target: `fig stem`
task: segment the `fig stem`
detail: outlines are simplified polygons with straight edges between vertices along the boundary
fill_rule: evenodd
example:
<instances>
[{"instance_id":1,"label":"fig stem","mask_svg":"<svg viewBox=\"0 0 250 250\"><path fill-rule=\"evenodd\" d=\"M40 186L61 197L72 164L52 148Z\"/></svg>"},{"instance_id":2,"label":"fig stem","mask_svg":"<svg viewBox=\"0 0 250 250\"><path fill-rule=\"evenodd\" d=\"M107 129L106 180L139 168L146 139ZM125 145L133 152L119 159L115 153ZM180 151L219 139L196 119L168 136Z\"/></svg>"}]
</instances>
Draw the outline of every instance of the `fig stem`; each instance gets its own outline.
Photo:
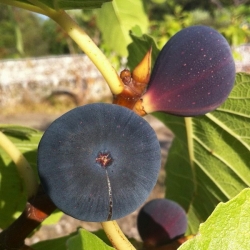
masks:
<instances>
[{"instance_id":1,"label":"fig stem","mask_svg":"<svg viewBox=\"0 0 250 250\"><path fill-rule=\"evenodd\" d=\"M17 170L22 180L25 185L27 192L28 199L32 197L36 194L38 187L38 182L35 174L28 161L16 146L5 134L0 131L0 146L9 156L15 164L17 168Z\"/></svg>"},{"instance_id":2,"label":"fig stem","mask_svg":"<svg viewBox=\"0 0 250 250\"><path fill-rule=\"evenodd\" d=\"M134 247L123 233L120 228L116 221L106 221L101 223L104 230L107 236L114 247L118 250L136 250Z\"/></svg>"},{"instance_id":3,"label":"fig stem","mask_svg":"<svg viewBox=\"0 0 250 250\"><path fill-rule=\"evenodd\" d=\"M116 71L112 66L106 57L93 41L75 21L63 10L59 10L52 13L49 17L59 24L64 30L79 46L95 65L102 75L108 84L112 93L116 95L123 91L124 85Z\"/></svg>"}]
</instances>

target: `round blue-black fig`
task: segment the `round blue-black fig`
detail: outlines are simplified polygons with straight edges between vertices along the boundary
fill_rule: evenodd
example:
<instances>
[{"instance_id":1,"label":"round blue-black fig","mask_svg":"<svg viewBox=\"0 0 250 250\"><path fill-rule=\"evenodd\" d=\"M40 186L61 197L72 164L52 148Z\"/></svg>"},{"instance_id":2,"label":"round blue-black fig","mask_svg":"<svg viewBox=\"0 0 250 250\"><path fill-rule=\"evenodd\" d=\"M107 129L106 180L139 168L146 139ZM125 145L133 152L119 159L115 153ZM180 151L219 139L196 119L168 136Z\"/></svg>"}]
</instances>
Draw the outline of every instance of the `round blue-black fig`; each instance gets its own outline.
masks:
<instances>
[{"instance_id":1,"label":"round blue-black fig","mask_svg":"<svg viewBox=\"0 0 250 250\"><path fill-rule=\"evenodd\" d=\"M67 214L80 220L98 222L117 219L123 217L137 209L147 198L156 183L161 162L160 147L155 132L145 120L127 108L112 104L96 103L75 108L63 115L53 122L45 132L39 144L38 151L38 171L43 188L57 207Z\"/></svg>"},{"instance_id":2,"label":"round blue-black fig","mask_svg":"<svg viewBox=\"0 0 250 250\"><path fill-rule=\"evenodd\" d=\"M138 231L145 245L153 247L167 244L181 237L185 234L187 227L187 218L185 210L177 203L168 199L155 199L150 201L143 206L139 212L137 220Z\"/></svg>"},{"instance_id":3,"label":"round blue-black fig","mask_svg":"<svg viewBox=\"0 0 250 250\"><path fill-rule=\"evenodd\" d=\"M170 114L181 116L191 116L202 115L214 110L222 104L227 98L233 88L235 77L235 65L229 44L221 34L212 28L205 26L192 26L182 30L174 35L165 45L159 54L153 69L149 84L148 90L142 98L145 111L148 113L156 111L161 111Z\"/></svg>"}]
</instances>

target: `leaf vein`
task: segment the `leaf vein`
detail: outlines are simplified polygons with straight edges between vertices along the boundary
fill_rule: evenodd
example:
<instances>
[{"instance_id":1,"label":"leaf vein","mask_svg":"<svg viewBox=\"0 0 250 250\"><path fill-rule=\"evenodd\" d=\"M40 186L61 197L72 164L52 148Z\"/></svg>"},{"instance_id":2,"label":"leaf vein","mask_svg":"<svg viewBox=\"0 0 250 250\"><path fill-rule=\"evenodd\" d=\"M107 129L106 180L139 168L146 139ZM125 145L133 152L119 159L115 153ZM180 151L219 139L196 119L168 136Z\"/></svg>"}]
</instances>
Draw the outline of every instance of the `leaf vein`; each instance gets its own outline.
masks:
<instances>
[{"instance_id":1,"label":"leaf vein","mask_svg":"<svg viewBox=\"0 0 250 250\"><path fill-rule=\"evenodd\" d=\"M206 114L206 116L219 126L227 132L237 140L243 145L250 151L250 145L248 145L243 139L242 141L242 137L236 134L232 129L227 126L221 121L213 115L211 114L213 113L210 113Z\"/></svg>"}]
</instances>

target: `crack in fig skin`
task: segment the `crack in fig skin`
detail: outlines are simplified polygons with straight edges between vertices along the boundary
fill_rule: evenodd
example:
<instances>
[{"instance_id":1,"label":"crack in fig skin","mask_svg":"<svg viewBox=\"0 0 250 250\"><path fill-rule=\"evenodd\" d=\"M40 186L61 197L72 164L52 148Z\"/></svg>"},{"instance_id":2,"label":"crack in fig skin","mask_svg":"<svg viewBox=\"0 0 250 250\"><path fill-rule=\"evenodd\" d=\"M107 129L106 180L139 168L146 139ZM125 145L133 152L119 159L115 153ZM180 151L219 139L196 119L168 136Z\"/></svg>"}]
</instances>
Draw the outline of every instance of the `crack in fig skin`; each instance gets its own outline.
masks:
<instances>
[{"instance_id":1,"label":"crack in fig skin","mask_svg":"<svg viewBox=\"0 0 250 250\"><path fill-rule=\"evenodd\" d=\"M108 187L109 199L109 211L107 219L107 221L110 221L112 217L113 209L113 205L112 190L111 185L107 170L106 169L106 174Z\"/></svg>"},{"instance_id":2,"label":"crack in fig skin","mask_svg":"<svg viewBox=\"0 0 250 250\"><path fill-rule=\"evenodd\" d=\"M233 87L235 76L235 65L231 54L231 50L225 38L215 30L205 26L194 26L182 30L172 37L163 48L159 55L155 64L146 94L142 97L144 109L148 113L155 111L162 111L171 114L182 116L191 116L202 115L215 109L223 103L227 98Z\"/></svg>"},{"instance_id":3,"label":"crack in fig skin","mask_svg":"<svg viewBox=\"0 0 250 250\"><path fill-rule=\"evenodd\" d=\"M107 183L108 189L108 195L109 199L108 212L107 221L110 221L112 217L113 211L113 203L112 192L111 183L108 174L107 167L111 165L113 163L113 159L111 155L111 153L107 152L99 152L97 158L96 157L96 162L100 164L103 169L104 167L106 174Z\"/></svg>"}]
</instances>

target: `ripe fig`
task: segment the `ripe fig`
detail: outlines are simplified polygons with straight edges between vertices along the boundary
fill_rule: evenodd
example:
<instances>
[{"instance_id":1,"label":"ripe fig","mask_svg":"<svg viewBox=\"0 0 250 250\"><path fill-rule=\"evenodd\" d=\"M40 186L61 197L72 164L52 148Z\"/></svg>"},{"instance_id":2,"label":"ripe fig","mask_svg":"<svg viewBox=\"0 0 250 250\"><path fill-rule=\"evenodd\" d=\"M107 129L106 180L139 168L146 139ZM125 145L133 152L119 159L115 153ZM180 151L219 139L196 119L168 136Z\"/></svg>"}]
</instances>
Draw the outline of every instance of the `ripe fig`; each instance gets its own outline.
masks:
<instances>
[{"instance_id":1,"label":"ripe fig","mask_svg":"<svg viewBox=\"0 0 250 250\"><path fill-rule=\"evenodd\" d=\"M215 109L224 102L233 88L235 77L235 66L230 47L225 38L215 30L209 27L203 26L193 26L184 29L177 33L168 41L159 54L153 69L149 84L148 90L143 97L143 106L146 113L157 111L161 111L180 116L191 116L202 115Z\"/></svg>"},{"instance_id":2,"label":"ripe fig","mask_svg":"<svg viewBox=\"0 0 250 250\"><path fill-rule=\"evenodd\" d=\"M38 151L38 170L42 186L56 206L67 214L80 220L98 222L118 219L136 210L146 199L156 183L161 161L160 148L155 132L145 120L127 108L112 104L94 103L73 109L55 120L45 132L39 144Z\"/></svg>"},{"instance_id":3,"label":"ripe fig","mask_svg":"<svg viewBox=\"0 0 250 250\"><path fill-rule=\"evenodd\" d=\"M187 219L186 214L184 210L180 205L173 201L166 199L155 199L150 201L143 206L139 212L137 220L137 225L139 233L145 245L153 247L157 246L161 246L181 237L185 234L187 227Z\"/></svg>"}]
</instances>

